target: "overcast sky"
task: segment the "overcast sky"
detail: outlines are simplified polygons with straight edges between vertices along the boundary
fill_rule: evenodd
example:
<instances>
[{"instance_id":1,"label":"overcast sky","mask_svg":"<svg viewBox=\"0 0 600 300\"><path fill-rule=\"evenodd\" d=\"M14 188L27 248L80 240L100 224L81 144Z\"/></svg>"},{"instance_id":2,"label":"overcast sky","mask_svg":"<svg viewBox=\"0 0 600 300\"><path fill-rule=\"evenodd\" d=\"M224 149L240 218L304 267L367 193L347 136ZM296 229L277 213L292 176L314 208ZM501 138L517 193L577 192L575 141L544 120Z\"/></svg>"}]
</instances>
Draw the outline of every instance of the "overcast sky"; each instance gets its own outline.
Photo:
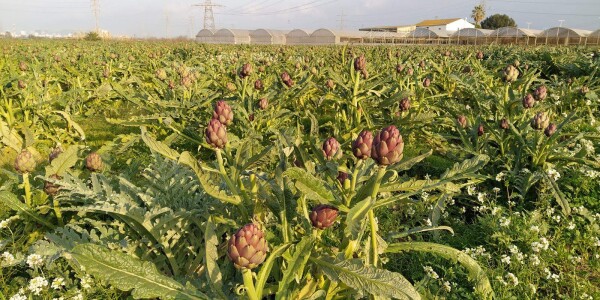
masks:
<instances>
[{"instance_id":1,"label":"overcast sky","mask_svg":"<svg viewBox=\"0 0 600 300\"><path fill-rule=\"evenodd\" d=\"M350 30L368 26L413 24L424 19L447 18L470 18L472 8L481 1L477 0L293 0L213 0L213 4L220 4L224 7L213 8L216 27L251 29L261 28L284 29L302 28L306 29L329 28ZM156 37L190 35L202 29L204 8L191 6L206 1L204 0L98 0L99 6L99 20L100 28L108 30L114 35L134 35L138 37ZM21 31L45 30L50 33L88 31L96 27L91 0L0 0L0 31ZM591 30L600 29L600 0L486 0L487 16L496 13L504 13L514 18L518 25L525 28L544 29L560 25L558 20L564 20L562 26Z\"/></svg>"}]
</instances>

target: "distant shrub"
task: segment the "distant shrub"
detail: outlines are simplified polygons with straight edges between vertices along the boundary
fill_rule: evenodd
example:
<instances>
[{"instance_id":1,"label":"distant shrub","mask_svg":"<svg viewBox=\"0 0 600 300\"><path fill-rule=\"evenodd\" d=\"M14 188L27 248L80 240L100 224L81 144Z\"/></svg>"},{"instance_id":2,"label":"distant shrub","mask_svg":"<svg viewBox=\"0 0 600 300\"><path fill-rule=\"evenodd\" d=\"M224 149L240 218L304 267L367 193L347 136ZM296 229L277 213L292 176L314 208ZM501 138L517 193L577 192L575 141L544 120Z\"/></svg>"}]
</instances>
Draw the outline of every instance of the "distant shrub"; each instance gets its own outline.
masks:
<instances>
[{"instance_id":1,"label":"distant shrub","mask_svg":"<svg viewBox=\"0 0 600 300\"><path fill-rule=\"evenodd\" d=\"M98 41L102 40L102 39L98 33L93 31L90 31L85 35L84 40L91 41Z\"/></svg>"}]
</instances>

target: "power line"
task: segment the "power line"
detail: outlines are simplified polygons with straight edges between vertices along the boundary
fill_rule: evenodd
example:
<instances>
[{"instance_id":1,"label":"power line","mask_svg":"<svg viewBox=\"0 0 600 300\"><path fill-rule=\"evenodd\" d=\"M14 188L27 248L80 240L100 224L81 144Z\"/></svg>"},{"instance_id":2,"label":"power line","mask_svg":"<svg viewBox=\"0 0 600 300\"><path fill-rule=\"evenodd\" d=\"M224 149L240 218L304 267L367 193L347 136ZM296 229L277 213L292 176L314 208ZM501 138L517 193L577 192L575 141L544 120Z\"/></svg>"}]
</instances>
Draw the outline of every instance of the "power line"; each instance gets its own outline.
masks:
<instances>
[{"instance_id":1,"label":"power line","mask_svg":"<svg viewBox=\"0 0 600 300\"><path fill-rule=\"evenodd\" d=\"M336 15L340 17L339 21L340 23L340 30L343 30L344 28L344 18L346 15L345 16L343 8L340 15Z\"/></svg>"},{"instance_id":2,"label":"power line","mask_svg":"<svg viewBox=\"0 0 600 300\"><path fill-rule=\"evenodd\" d=\"M206 1L202 4L196 4L192 6L203 7L204 7L204 16L203 29L210 29L214 30L216 28L215 25L213 10L213 7L223 7L223 5L217 4L212 4L211 0L204 0Z\"/></svg>"},{"instance_id":3,"label":"power line","mask_svg":"<svg viewBox=\"0 0 600 300\"><path fill-rule=\"evenodd\" d=\"M318 4L315 4L320 0L315 0L317 1L312 1L307 3L296 6L285 8L280 10L267 12L257 13L219 13L217 14L226 15L250 16L271 15L298 12L303 10L317 7L322 6L333 3L339 0L333 0Z\"/></svg>"}]
</instances>

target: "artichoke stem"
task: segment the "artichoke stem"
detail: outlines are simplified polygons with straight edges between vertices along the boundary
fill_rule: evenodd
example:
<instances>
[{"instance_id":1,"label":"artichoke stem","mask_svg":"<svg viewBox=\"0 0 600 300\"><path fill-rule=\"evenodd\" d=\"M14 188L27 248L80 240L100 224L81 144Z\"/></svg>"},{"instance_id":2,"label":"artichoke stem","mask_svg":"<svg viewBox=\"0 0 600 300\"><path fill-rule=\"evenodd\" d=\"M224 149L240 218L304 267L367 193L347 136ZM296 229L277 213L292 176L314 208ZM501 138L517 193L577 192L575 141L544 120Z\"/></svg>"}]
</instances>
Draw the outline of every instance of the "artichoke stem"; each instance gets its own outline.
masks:
<instances>
[{"instance_id":1,"label":"artichoke stem","mask_svg":"<svg viewBox=\"0 0 600 300\"><path fill-rule=\"evenodd\" d=\"M377 239L377 224L374 215L373 209L371 209L368 213L370 225L370 232L371 236L370 240L371 248L371 264L376 267L378 262Z\"/></svg>"},{"instance_id":2,"label":"artichoke stem","mask_svg":"<svg viewBox=\"0 0 600 300\"><path fill-rule=\"evenodd\" d=\"M22 174L23 180L23 184L25 195L25 202L28 207L32 207L32 201L31 188L29 180L29 174L30 173L26 172Z\"/></svg>"},{"instance_id":3,"label":"artichoke stem","mask_svg":"<svg viewBox=\"0 0 600 300\"><path fill-rule=\"evenodd\" d=\"M243 85L241 98L241 102L244 103L246 97L246 93L248 80L248 76L245 76L243 80ZM247 102L247 108L249 113L253 112L252 111L252 105L250 101L248 104Z\"/></svg>"},{"instance_id":4,"label":"artichoke stem","mask_svg":"<svg viewBox=\"0 0 600 300\"><path fill-rule=\"evenodd\" d=\"M256 289L255 288L252 276L252 272L250 269L244 268L242 271L243 278L245 289L246 287L246 292L250 300L259 300Z\"/></svg>"},{"instance_id":5,"label":"artichoke stem","mask_svg":"<svg viewBox=\"0 0 600 300\"><path fill-rule=\"evenodd\" d=\"M220 172L227 185L233 193L243 198L244 202L248 203L249 201L246 193L242 193L238 187L234 184L228 176L224 167L224 163L221 152L222 150L218 148L215 149ZM248 215L246 210L245 205L238 205L242 214L244 219L247 219Z\"/></svg>"},{"instance_id":6,"label":"artichoke stem","mask_svg":"<svg viewBox=\"0 0 600 300\"><path fill-rule=\"evenodd\" d=\"M58 201L55 196L52 196L53 208L54 211L60 227L64 226L64 222L63 220L62 213L59 206Z\"/></svg>"},{"instance_id":7,"label":"artichoke stem","mask_svg":"<svg viewBox=\"0 0 600 300\"><path fill-rule=\"evenodd\" d=\"M358 104L358 99L359 89L360 77L361 75L359 71L356 71L353 93L352 105L354 110L355 119L355 123L353 124L357 125L360 124L360 114Z\"/></svg>"}]
</instances>

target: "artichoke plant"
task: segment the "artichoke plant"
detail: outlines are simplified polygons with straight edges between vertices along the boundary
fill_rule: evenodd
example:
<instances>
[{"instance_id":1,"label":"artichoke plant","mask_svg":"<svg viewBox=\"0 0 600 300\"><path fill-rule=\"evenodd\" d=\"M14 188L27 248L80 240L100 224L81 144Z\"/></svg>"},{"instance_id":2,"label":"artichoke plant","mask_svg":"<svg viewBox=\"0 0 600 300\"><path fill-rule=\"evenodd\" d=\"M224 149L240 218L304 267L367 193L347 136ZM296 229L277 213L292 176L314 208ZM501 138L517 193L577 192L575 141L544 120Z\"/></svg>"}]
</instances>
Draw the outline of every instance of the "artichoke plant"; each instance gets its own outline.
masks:
<instances>
[{"instance_id":1,"label":"artichoke plant","mask_svg":"<svg viewBox=\"0 0 600 300\"><path fill-rule=\"evenodd\" d=\"M50 181L45 181L44 183L44 187L43 189L46 194L50 196L53 196L57 194L59 190L60 186L57 184ZM53 180L58 180L62 179L62 177L56 174L52 174L49 178Z\"/></svg>"},{"instance_id":2,"label":"artichoke plant","mask_svg":"<svg viewBox=\"0 0 600 300\"><path fill-rule=\"evenodd\" d=\"M366 69L366 60L364 54L362 54L354 59L354 67L355 71L364 72Z\"/></svg>"},{"instance_id":3,"label":"artichoke plant","mask_svg":"<svg viewBox=\"0 0 600 300\"><path fill-rule=\"evenodd\" d=\"M49 162L51 162L60 155L63 151L62 147L59 145L58 145L54 148L53 148L49 155Z\"/></svg>"},{"instance_id":4,"label":"artichoke plant","mask_svg":"<svg viewBox=\"0 0 600 300\"><path fill-rule=\"evenodd\" d=\"M399 74L401 74L405 67L403 64L397 64L396 67L396 72Z\"/></svg>"},{"instance_id":5,"label":"artichoke plant","mask_svg":"<svg viewBox=\"0 0 600 300\"><path fill-rule=\"evenodd\" d=\"M477 134L479 136L483 136L485 132L484 130L484 126L481 122L478 127Z\"/></svg>"},{"instance_id":6,"label":"artichoke plant","mask_svg":"<svg viewBox=\"0 0 600 300\"><path fill-rule=\"evenodd\" d=\"M252 67L249 63L245 63L241 68L239 75L242 79L247 77L251 75L252 73Z\"/></svg>"},{"instance_id":7,"label":"artichoke plant","mask_svg":"<svg viewBox=\"0 0 600 300\"><path fill-rule=\"evenodd\" d=\"M482 51L478 51L476 54L476 58L479 60L482 60L484 57L484 53Z\"/></svg>"},{"instance_id":8,"label":"artichoke plant","mask_svg":"<svg viewBox=\"0 0 600 300\"><path fill-rule=\"evenodd\" d=\"M228 246L228 257L234 264L237 269L252 269L263 263L266 257L266 253L269 251L268 244L262 231L255 224L251 223L245 225L241 228L229 239Z\"/></svg>"},{"instance_id":9,"label":"artichoke plant","mask_svg":"<svg viewBox=\"0 0 600 300\"><path fill-rule=\"evenodd\" d=\"M167 79L167 74L165 70L166 69L160 69L156 70L155 76L160 80L162 81Z\"/></svg>"},{"instance_id":10,"label":"artichoke plant","mask_svg":"<svg viewBox=\"0 0 600 300\"><path fill-rule=\"evenodd\" d=\"M16 171L22 174L26 173L30 173L34 171L37 165L37 164L33 155L29 150L25 149L23 149L17 156L15 160L14 167Z\"/></svg>"},{"instance_id":11,"label":"artichoke plant","mask_svg":"<svg viewBox=\"0 0 600 300\"><path fill-rule=\"evenodd\" d=\"M372 147L373 139L373 135L370 131L366 130L362 130L359 134L357 138L352 142L352 150L355 157L359 159L365 160L371 156Z\"/></svg>"},{"instance_id":12,"label":"artichoke plant","mask_svg":"<svg viewBox=\"0 0 600 300\"><path fill-rule=\"evenodd\" d=\"M534 98L531 94L527 94L522 100L522 104L525 109L531 108L533 107L535 103L535 99Z\"/></svg>"},{"instance_id":13,"label":"artichoke plant","mask_svg":"<svg viewBox=\"0 0 600 300\"><path fill-rule=\"evenodd\" d=\"M93 152L87 155L85 162L86 166L86 167L89 171L94 172L98 172L102 170L103 168L103 162L101 157L98 153L94 152Z\"/></svg>"},{"instance_id":14,"label":"artichoke plant","mask_svg":"<svg viewBox=\"0 0 600 300\"><path fill-rule=\"evenodd\" d=\"M284 83L287 87L292 87L294 84L293 80L292 80L290 75L286 72L285 71L281 74L281 78Z\"/></svg>"},{"instance_id":15,"label":"artichoke plant","mask_svg":"<svg viewBox=\"0 0 600 300\"><path fill-rule=\"evenodd\" d=\"M505 118L503 118L500 122L500 128L506 130L510 128L509 123L507 119Z\"/></svg>"},{"instance_id":16,"label":"artichoke plant","mask_svg":"<svg viewBox=\"0 0 600 300\"><path fill-rule=\"evenodd\" d=\"M259 79L257 79L254 83L254 88L257 90L263 90L264 86L262 81Z\"/></svg>"},{"instance_id":17,"label":"artichoke plant","mask_svg":"<svg viewBox=\"0 0 600 300\"><path fill-rule=\"evenodd\" d=\"M545 112L538 112L532 119L530 124L533 129L538 130L542 130L549 126L550 120L548 116Z\"/></svg>"},{"instance_id":18,"label":"artichoke plant","mask_svg":"<svg viewBox=\"0 0 600 300\"><path fill-rule=\"evenodd\" d=\"M547 89L545 85L539 85L535 90L533 94L535 100L540 101L544 100L547 96Z\"/></svg>"},{"instance_id":19,"label":"artichoke plant","mask_svg":"<svg viewBox=\"0 0 600 300\"><path fill-rule=\"evenodd\" d=\"M224 148L227 142L227 138L226 127L217 119L211 119L208 125L205 130L205 139L207 143L216 148L220 149Z\"/></svg>"},{"instance_id":20,"label":"artichoke plant","mask_svg":"<svg viewBox=\"0 0 600 300\"><path fill-rule=\"evenodd\" d=\"M430 86L431 83L431 79L427 77L423 80L423 87L427 87L426 88Z\"/></svg>"},{"instance_id":21,"label":"artichoke plant","mask_svg":"<svg viewBox=\"0 0 600 300\"><path fill-rule=\"evenodd\" d=\"M333 80L332 79L328 79L326 82L326 87L331 90L333 90L335 88L335 84Z\"/></svg>"},{"instance_id":22,"label":"artichoke plant","mask_svg":"<svg viewBox=\"0 0 600 300\"><path fill-rule=\"evenodd\" d=\"M341 183L339 184L344 184L345 181L349 178L349 174L345 172L339 171L338 173L337 180Z\"/></svg>"},{"instance_id":23,"label":"artichoke plant","mask_svg":"<svg viewBox=\"0 0 600 300\"><path fill-rule=\"evenodd\" d=\"M313 227L320 229L325 229L331 227L335 221L338 215L338 209L332 206L328 205L318 205L313 207L311 211L309 216Z\"/></svg>"},{"instance_id":24,"label":"artichoke plant","mask_svg":"<svg viewBox=\"0 0 600 300\"><path fill-rule=\"evenodd\" d=\"M216 119L224 125L227 126L231 125L233 120L233 112L230 106L223 100L220 100L216 102L213 113L213 119Z\"/></svg>"},{"instance_id":25,"label":"artichoke plant","mask_svg":"<svg viewBox=\"0 0 600 300\"><path fill-rule=\"evenodd\" d=\"M545 128L544 133L547 137L549 137L553 135L556 131L557 129L557 125L555 123L551 123Z\"/></svg>"},{"instance_id":26,"label":"artichoke plant","mask_svg":"<svg viewBox=\"0 0 600 300\"><path fill-rule=\"evenodd\" d=\"M267 98L261 98L259 101L259 108L262 110L266 110L268 107L268 102Z\"/></svg>"},{"instance_id":27,"label":"artichoke plant","mask_svg":"<svg viewBox=\"0 0 600 300\"><path fill-rule=\"evenodd\" d=\"M512 82L516 81L519 75L519 71L512 65L508 65L503 71L503 79L507 82Z\"/></svg>"},{"instance_id":28,"label":"artichoke plant","mask_svg":"<svg viewBox=\"0 0 600 300\"><path fill-rule=\"evenodd\" d=\"M341 147L339 143L334 137L330 137L323 143L322 148L323 153L324 157L328 160L332 160L332 159L341 157L342 153L341 151Z\"/></svg>"},{"instance_id":29,"label":"artichoke plant","mask_svg":"<svg viewBox=\"0 0 600 300\"><path fill-rule=\"evenodd\" d=\"M400 100L399 105L400 111L404 112L409 110L411 106L411 103L408 97L404 97L404 98Z\"/></svg>"},{"instance_id":30,"label":"artichoke plant","mask_svg":"<svg viewBox=\"0 0 600 300\"><path fill-rule=\"evenodd\" d=\"M402 159L403 153L404 143L399 131L394 125L390 125L379 132L375 137L372 144L371 157L380 165L385 166L397 163Z\"/></svg>"},{"instance_id":31,"label":"artichoke plant","mask_svg":"<svg viewBox=\"0 0 600 300\"><path fill-rule=\"evenodd\" d=\"M468 120L467 120L466 116L462 115L460 115L457 117L457 121L459 125L463 128L466 128L468 124Z\"/></svg>"}]
</instances>

